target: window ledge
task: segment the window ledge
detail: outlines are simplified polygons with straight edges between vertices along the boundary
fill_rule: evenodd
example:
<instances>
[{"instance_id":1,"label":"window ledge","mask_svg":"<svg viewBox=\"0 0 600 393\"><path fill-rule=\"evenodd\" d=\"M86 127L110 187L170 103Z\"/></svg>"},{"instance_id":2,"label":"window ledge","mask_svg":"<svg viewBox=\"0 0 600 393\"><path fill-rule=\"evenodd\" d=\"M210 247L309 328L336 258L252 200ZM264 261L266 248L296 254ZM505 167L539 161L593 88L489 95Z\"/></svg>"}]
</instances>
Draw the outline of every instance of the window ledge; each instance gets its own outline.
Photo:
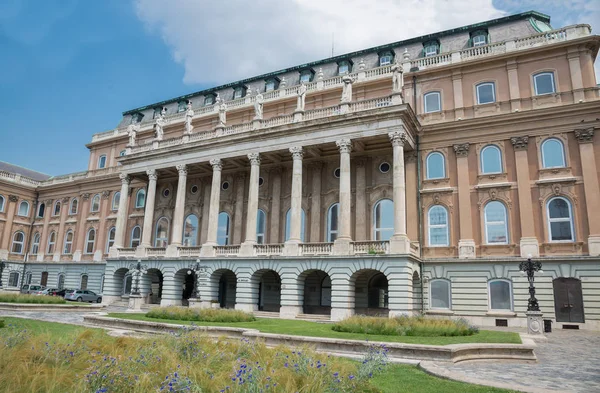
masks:
<instances>
[{"instance_id":1,"label":"window ledge","mask_svg":"<svg viewBox=\"0 0 600 393\"><path fill-rule=\"evenodd\" d=\"M570 177L559 177L551 178L536 180L535 183L539 185L540 184L547 184L560 182L567 183L576 182L577 180L578 179L572 176L568 176Z\"/></svg>"},{"instance_id":2,"label":"window ledge","mask_svg":"<svg viewBox=\"0 0 600 393\"><path fill-rule=\"evenodd\" d=\"M486 316L495 317L516 317L517 315L517 313L513 311L504 310L506 311L498 310L493 310L495 311L490 311L486 312Z\"/></svg>"},{"instance_id":3,"label":"window ledge","mask_svg":"<svg viewBox=\"0 0 600 393\"><path fill-rule=\"evenodd\" d=\"M483 189L492 188L507 187L507 188L512 186L512 183L508 182L499 182L493 183L495 182L491 182L489 183L480 183L476 185L475 184L475 189Z\"/></svg>"},{"instance_id":4,"label":"window ledge","mask_svg":"<svg viewBox=\"0 0 600 393\"><path fill-rule=\"evenodd\" d=\"M454 311L449 309L430 309L425 311L425 313L428 315L445 315L449 316L454 315Z\"/></svg>"}]
</instances>

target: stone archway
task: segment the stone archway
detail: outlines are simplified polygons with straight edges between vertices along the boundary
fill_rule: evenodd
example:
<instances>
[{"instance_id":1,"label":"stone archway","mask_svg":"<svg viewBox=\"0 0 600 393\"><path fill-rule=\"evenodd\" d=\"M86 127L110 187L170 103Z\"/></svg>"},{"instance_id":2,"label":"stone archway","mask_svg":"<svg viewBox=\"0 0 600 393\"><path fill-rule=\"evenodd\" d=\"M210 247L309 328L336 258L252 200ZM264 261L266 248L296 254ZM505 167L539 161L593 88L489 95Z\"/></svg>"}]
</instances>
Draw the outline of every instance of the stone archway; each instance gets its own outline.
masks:
<instances>
[{"instance_id":1,"label":"stone archway","mask_svg":"<svg viewBox=\"0 0 600 393\"><path fill-rule=\"evenodd\" d=\"M150 268L145 275L141 277L140 284L140 291L142 296L146 297L146 303L151 304L160 304L162 296L163 285L164 280L162 271L156 268Z\"/></svg>"},{"instance_id":2,"label":"stone archway","mask_svg":"<svg viewBox=\"0 0 600 393\"><path fill-rule=\"evenodd\" d=\"M251 280L253 289L253 302L257 307L259 311L274 312L280 312L281 304L281 279L278 273L273 270L267 269L262 269L257 271L253 274Z\"/></svg>"},{"instance_id":3,"label":"stone archway","mask_svg":"<svg viewBox=\"0 0 600 393\"><path fill-rule=\"evenodd\" d=\"M210 280L211 282L211 302L214 302L218 303L220 308L234 309L235 308L237 292L237 278L234 272L228 269L218 269L212 273Z\"/></svg>"},{"instance_id":4,"label":"stone archway","mask_svg":"<svg viewBox=\"0 0 600 393\"><path fill-rule=\"evenodd\" d=\"M364 269L354 273L351 279L351 284L354 290L355 306L355 313L358 314L374 316L383 316L387 317L389 315L388 300L388 279L382 272L372 269Z\"/></svg>"},{"instance_id":5,"label":"stone archway","mask_svg":"<svg viewBox=\"0 0 600 393\"><path fill-rule=\"evenodd\" d=\"M300 294L302 299L303 313L308 314L331 315L331 277L325 272L321 270L309 270L302 273L298 278L298 286L302 293Z\"/></svg>"},{"instance_id":6,"label":"stone archway","mask_svg":"<svg viewBox=\"0 0 600 393\"><path fill-rule=\"evenodd\" d=\"M196 286L196 279L194 274L187 268L183 268L185 269L180 269L174 274L173 279L173 298L177 298L181 305L185 306L189 306L189 299L194 295Z\"/></svg>"}]
</instances>

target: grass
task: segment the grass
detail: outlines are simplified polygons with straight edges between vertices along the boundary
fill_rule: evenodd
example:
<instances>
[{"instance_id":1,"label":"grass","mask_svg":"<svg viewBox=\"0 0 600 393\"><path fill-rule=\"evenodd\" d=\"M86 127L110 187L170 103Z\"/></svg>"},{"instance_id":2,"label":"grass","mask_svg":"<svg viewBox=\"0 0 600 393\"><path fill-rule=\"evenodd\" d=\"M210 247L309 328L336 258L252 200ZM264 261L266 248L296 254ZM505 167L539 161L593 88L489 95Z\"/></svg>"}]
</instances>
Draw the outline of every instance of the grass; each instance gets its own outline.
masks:
<instances>
[{"instance_id":1,"label":"grass","mask_svg":"<svg viewBox=\"0 0 600 393\"><path fill-rule=\"evenodd\" d=\"M426 374L414 366L387 364L385 350L376 348L361 362L315 353L308 349L292 349L282 346L272 349L263 345L240 340L213 340L196 331L181 331L175 335L153 336L148 338L110 337L104 331L76 326L6 317L7 326L0 338L0 392L22 393L29 392L103 392L110 393L129 392L134 393L164 391L215 392L248 393L261 391L265 393L300 391L304 393L339 392L394 393L401 392L424 393L442 392L449 393L499 393L508 391L440 379Z\"/></svg>"},{"instance_id":2,"label":"grass","mask_svg":"<svg viewBox=\"0 0 600 393\"><path fill-rule=\"evenodd\" d=\"M254 322L242 322L233 324L229 323L205 322L193 322L167 319L159 320L147 317L143 314L117 313L108 313L110 317L144 321L180 324L194 324L202 326L230 326L256 329L262 332L267 333L297 335L316 337L392 342L433 345L444 345L466 343L521 343L519 333L496 331L482 330L470 336L452 336L424 337L376 335L370 334L337 332L332 330L332 324L328 324L296 320L259 318Z\"/></svg>"},{"instance_id":3,"label":"grass","mask_svg":"<svg viewBox=\"0 0 600 393\"><path fill-rule=\"evenodd\" d=\"M253 314L243 312L239 310L217 309L198 309L183 307L169 306L171 307L158 307L153 309L146 313L146 316L150 318L200 322L224 322L229 323L248 322L252 322L256 320Z\"/></svg>"},{"instance_id":4,"label":"grass","mask_svg":"<svg viewBox=\"0 0 600 393\"><path fill-rule=\"evenodd\" d=\"M52 296L33 295L25 294L0 294L0 303L10 303L33 304L65 304L66 300L64 298Z\"/></svg>"},{"instance_id":5,"label":"grass","mask_svg":"<svg viewBox=\"0 0 600 393\"><path fill-rule=\"evenodd\" d=\"M359 316L353 316L336 323L331 327L335 332L358 333L373 335L398 336L416 336L425 337L448 336L470 336L478 332L478 328L470 325L466 320L462 319L457 320L426 318L422 316L412 317L401 316L394 318Z\"/></svg>"}]
</instances>

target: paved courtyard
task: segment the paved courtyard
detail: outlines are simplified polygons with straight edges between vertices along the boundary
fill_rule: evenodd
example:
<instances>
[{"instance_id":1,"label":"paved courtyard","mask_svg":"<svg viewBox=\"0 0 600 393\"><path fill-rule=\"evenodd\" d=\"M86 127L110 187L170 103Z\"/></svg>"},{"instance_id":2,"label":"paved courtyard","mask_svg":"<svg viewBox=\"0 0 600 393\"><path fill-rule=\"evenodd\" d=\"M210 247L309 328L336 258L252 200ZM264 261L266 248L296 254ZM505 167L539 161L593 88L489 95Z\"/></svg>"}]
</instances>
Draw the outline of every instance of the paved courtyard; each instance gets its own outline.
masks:
<instances>
[{"instance_id":1,"label":"paved courtyard","mask_svg":"<svg viewBox=\"0 0 600 393\"><path fill-rule=\"evenodd\" d=\"M502 384L513 389L529 392L555 392L600 393L600 332L566 330L555 330L547 336L549 340L545 343L538 343L535 351L539 363L530 363L503 361L464 362L455 364L442 362L429 362L430 365L450 378L485 384L490 382ZM0 310L0 316L22 317L47 321L83 325L83 312L21 312ZM106 311L113 312L122 312L126 310L121 307L111 307Z\"/></svg>"}]
</instances>

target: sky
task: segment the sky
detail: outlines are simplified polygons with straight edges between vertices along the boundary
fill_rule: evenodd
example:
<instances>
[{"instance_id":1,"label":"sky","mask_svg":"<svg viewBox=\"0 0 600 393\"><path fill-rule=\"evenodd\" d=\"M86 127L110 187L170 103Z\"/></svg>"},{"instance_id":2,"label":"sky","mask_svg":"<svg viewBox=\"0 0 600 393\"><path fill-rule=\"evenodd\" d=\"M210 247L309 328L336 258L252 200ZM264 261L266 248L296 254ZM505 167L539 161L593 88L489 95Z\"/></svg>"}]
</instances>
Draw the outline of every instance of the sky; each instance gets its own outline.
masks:
<instances>
[{"instance_id":1,"label":"sky","mask_svg":"<svg viewBox=\"0 0 600 393\"><path fill-rule=\"evenodd\" d=\"M52 175L59 175L88 169L89 150L85 147L94 133L115 129L124 111L224 83L331 56L333 38L335 55L529 10L550 14L553 27L581 23L591 24L596 34L600 31L600 0L242 0L217 1L213 0L1 0L0 7L0 160ZM600 76L598 61L595 75Z\"/></svg>"}]
</instances>

